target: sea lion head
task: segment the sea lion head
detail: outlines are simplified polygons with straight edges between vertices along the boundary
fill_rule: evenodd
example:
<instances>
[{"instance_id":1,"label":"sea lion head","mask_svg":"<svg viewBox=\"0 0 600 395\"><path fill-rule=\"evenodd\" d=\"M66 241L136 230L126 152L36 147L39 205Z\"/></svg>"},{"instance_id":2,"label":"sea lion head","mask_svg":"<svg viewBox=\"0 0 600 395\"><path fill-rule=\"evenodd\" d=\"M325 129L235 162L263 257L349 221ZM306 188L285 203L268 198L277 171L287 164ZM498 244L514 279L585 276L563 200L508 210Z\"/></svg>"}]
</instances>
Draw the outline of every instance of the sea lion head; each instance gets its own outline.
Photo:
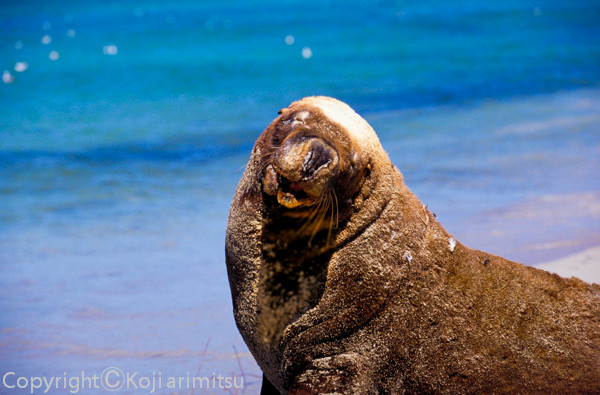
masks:
<instances>
[{"instance_id":1,"label":"sea lion head","mask_svg":"<svg viewBox=\"0 0 600 395\"><path fill-rule=\"evenodd\" d=\"M294 131L288 135L274 153L268 166L263 183L265 192L270 193L276 192L277 199L280 204L291 209L302 206L310 206L326 196L333 191L339 170L340 156L337 149L326 140L319 136L315 136L313 131L306 127L296 127ZM291 123L301 123L300 117L308 116L308 112L300 112Z\"/></svg>"},{"instance_id":2,"label":"sea lion head","mask_svg":"<svg viewBox=\"0 0 600 395\"><path fill-rule=\"evenodd\" d=\"M263 192L274 197L279 205L287 210L287 215L299 217L319 216L314 212L324 209L331 210L331 219L342 220L350 213L346 203L353 200L370 170L373 162L373 153L385 154L375 133L368 123L351 109L347 104L329 97L308 97L294 103L279 112L280 116L264 131L259 140L264 152L261 161Z\"/></svg>"}]
</instances>

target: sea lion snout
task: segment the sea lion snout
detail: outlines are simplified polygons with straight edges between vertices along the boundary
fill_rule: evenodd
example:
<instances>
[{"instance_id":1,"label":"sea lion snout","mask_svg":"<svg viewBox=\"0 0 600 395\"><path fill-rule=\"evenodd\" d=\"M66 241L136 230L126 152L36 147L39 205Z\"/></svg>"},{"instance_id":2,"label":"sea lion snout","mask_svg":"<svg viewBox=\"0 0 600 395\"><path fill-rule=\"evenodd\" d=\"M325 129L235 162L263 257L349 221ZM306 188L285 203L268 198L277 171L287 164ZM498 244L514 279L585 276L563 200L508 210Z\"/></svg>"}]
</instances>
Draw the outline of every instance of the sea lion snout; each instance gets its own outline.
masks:
<instances>
[{"instance_id":1,"label":"sea lion snout","mask_svg":"<svg viewBox=\"0 0 600 395\"><path fill-rule=\"evenodd\" d=\"M279 176L279 182L277 196L279 203L289 208L311 205L330 191L336 179L339 168L339 156L336 150L322 138L310 136L292 136L284 141L273 156L272 167ZM267 169L267 176L272 179L273 175Z\"/></svg>"},{"instance_id":2,"label":"sea lion snout","mask_svg":"<svg viewBox=\"0 0 600 395\"><path fill-rule=\"evenodd\" d=\"M295 182L309 181L313 180L333 177L337 174L339 161L338 155L334 148L321 138L317 137L312 137L296 136L285 141L276 154L274 162L275 165L283 176Z\"/></svg>"}]
</instances>

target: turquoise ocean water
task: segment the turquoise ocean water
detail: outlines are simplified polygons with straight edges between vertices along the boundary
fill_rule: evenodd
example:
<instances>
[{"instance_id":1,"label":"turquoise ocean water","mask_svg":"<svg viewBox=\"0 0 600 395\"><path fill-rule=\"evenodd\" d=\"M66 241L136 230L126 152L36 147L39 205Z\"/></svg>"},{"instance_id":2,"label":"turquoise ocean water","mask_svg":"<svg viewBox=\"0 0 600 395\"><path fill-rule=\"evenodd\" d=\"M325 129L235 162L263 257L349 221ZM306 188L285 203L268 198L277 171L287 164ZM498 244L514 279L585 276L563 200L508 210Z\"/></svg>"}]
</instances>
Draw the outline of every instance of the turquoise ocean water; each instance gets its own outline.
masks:
<instances>
[{"instance_id":1,"label":"turquoise ocean water","mask_svg":"<svg viewBox=\"0 0 600 395\"><path fill-rule=\"evenodd\" d=\"M234 326L224 261L224 233L229 204L254 140L282 107L306 95L325 94L345 100L372 124L409 187L435 212L447 229L463 242L531 265L600 244L600 4L596 1L508 1L489 3L462 0L451 2L361 1L91 1L25 1L0 3L0 203L0 373L15 372L7 384L18 377L94 375L112 366L144 376L161 373L162 377L190 375L243 377L247 394L256 390L259 372ZM186 387L157 389L157 393L193 393Z\"/></svg>"}]
</instances>

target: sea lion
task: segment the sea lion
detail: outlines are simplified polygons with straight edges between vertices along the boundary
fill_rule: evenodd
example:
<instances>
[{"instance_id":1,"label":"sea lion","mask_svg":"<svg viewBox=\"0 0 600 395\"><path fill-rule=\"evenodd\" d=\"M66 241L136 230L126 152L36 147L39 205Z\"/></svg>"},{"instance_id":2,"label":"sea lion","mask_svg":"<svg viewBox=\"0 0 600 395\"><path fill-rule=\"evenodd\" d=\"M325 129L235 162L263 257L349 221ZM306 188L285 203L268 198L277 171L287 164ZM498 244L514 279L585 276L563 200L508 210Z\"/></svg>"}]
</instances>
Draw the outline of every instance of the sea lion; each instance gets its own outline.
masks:
<instances>
[{"instance_id":1,"label":"sea lion","mask_svg":"<svg viewBox=\"0 0 600 395\"><path fill-rule=\"evenodd\" d=\"M600 286L573 278L567 279L462 245L440 225L432 214L405 185L400 171L392 164L370 125L346 104L328 97L308 97L289 105L259 136L231 205L226 236L226 260L237 326L264 375L263 391L269 388L285 394L340 393L600 393Z\"/></svg>"}]
</instances>

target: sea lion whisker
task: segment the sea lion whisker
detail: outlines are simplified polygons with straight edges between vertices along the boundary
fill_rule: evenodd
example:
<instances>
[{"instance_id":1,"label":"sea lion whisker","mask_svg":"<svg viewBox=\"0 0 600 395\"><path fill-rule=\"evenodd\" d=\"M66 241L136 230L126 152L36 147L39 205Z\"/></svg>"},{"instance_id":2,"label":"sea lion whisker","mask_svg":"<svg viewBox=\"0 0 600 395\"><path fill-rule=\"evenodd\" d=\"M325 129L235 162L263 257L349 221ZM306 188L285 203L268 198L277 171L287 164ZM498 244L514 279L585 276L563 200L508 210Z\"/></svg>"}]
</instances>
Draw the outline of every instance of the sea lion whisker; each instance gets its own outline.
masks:
<instances>
[{"instance_id":1,"label":"sea lion whisker","mask_svg":"<svg viewBox=\"0 0 600 395\"><path fill-rule=\"evenodd\" d=\"M327 198L328 198L331 210L328 232L327 241L327 245L330 245L331 238L333 231L333 229L338 227L339 223L339 212L337 196L334 190L328 193Z\"/></svg>"},{"instance_id":2,"label":"sea lion whisker","mask_svg":"<svg viewBox=\"0 0 600 395\"><path fill-rule=\"evenodd\" d=\"M332 195L336 195L334 193L330 193L327 195L329 202L330 200L331 212L330 219L329 223L327 239L327 246L329 246L330 245L331 237L334 225L334 215L336 211L336 209ZM335 226L337 227L337 222Z\"/></svg>"},{"instance_id":3,"label":"sea lion whisker","mask_svg":"<svg viewBox=\"0 0 600 395\"><path fill-rule=\"evenodd\" d=\"M272 150L272 151L264 153L261 157L261 171L263 170L270 165L271 165L272 161L272 158L276 152L276 149Z\"/></svg>"},{"instance_id":4,"label":"sea lion whisker","mask_svg":"<svg viewBox=\"0 0 600 395\"><path fill-rule=\"evenodd\" d=\"M315 224L319 217L323 204L323 199L319 199L317 203L314 208L306 219L305 222L299 231L299 233L302 233L308 229L311 225ZM312 236L311 239L309 240L312 240Z\"/></svg>"},{"instance_id":5,"label":"sea lion whisker","mask_svg":"<svg viewBox=\"0 0 600 395\"><path fill-rule=\"evenodd\" d=\"M317 212L318 214L319 215L312 219L315 219L322 215L323 211L325 211L327 210L326 206L327 202L325 198L326 197L321 197L318 202L318 207Z\"/></svg>"},{"instance_id":6,"label":"sea lion whisker","mask_svg":"<svg viewBox=\"0 0 600 395\"><path fill-rule=\"evenodd\" d=\"M263 160L267 158L269 159L277 152L278 148L279 147L273 146L272 146L263 153L262 154L260 157L261 160Z\"/></svg>"},{"instance_id":7,"label":"sea lion whisker","mask_svg":"<svg viewBox=\"0 0 600 395\"><path fill-rule=\"evenodd\" d=\"M333 196L335 212L335 227L337 228L339 224L339 205L337 197L335 190L331 192L332 197Z\"/></svg>"},{"instance_id":8,"label":"sea lion whisker","mask_svg":"<svg viewBox=\"0 0 600 395\"><path fill-rule=\"evenodd\" d=\"M312 221L317 215L323 203L323 199L319 199L314 207L311 211L307 218L306 218L304 223L300 229L298 230L298 234L302 233L309 227L312 222Z\"/></svg>"},{"instance_id":9,"label":"sea lion whisker","mask_svg":"<svg viewBox=\"0 0 600 395\"><path fill-rule=\"evenodd\" d=\"M320 212L316 220L315 226L314 227L309 240L309 244L311 244L316 234L317 234L321 224L326 216L327 210L325 207L322 211L321 209ZM325 198L324 201L326 201Z\"/></svg>"},{"instance_id":10,"label":"sea lion whisker","mask_svg":"<svg viewBox=\"0 0 600 395\"><path fill-rule=\"evenodd\" d=\"M315 210L309 219L309 221L311 221L316 218L317 218L317 214L321 211L324 205L324 201L323 199L319 199Z\"/></svg>"},{"instance_id":11,"label":"sea lion whisker","mask_svg":"<svg viewBox=\"0 0 600 395\"><path fill-rule=\"evenodd\" d=\"M307 219L307 222L309 222L313 220L320 209L323 203L323 199L319 199L313 210L312 209L311 213Z\"/></svg>"}]
</instances>

